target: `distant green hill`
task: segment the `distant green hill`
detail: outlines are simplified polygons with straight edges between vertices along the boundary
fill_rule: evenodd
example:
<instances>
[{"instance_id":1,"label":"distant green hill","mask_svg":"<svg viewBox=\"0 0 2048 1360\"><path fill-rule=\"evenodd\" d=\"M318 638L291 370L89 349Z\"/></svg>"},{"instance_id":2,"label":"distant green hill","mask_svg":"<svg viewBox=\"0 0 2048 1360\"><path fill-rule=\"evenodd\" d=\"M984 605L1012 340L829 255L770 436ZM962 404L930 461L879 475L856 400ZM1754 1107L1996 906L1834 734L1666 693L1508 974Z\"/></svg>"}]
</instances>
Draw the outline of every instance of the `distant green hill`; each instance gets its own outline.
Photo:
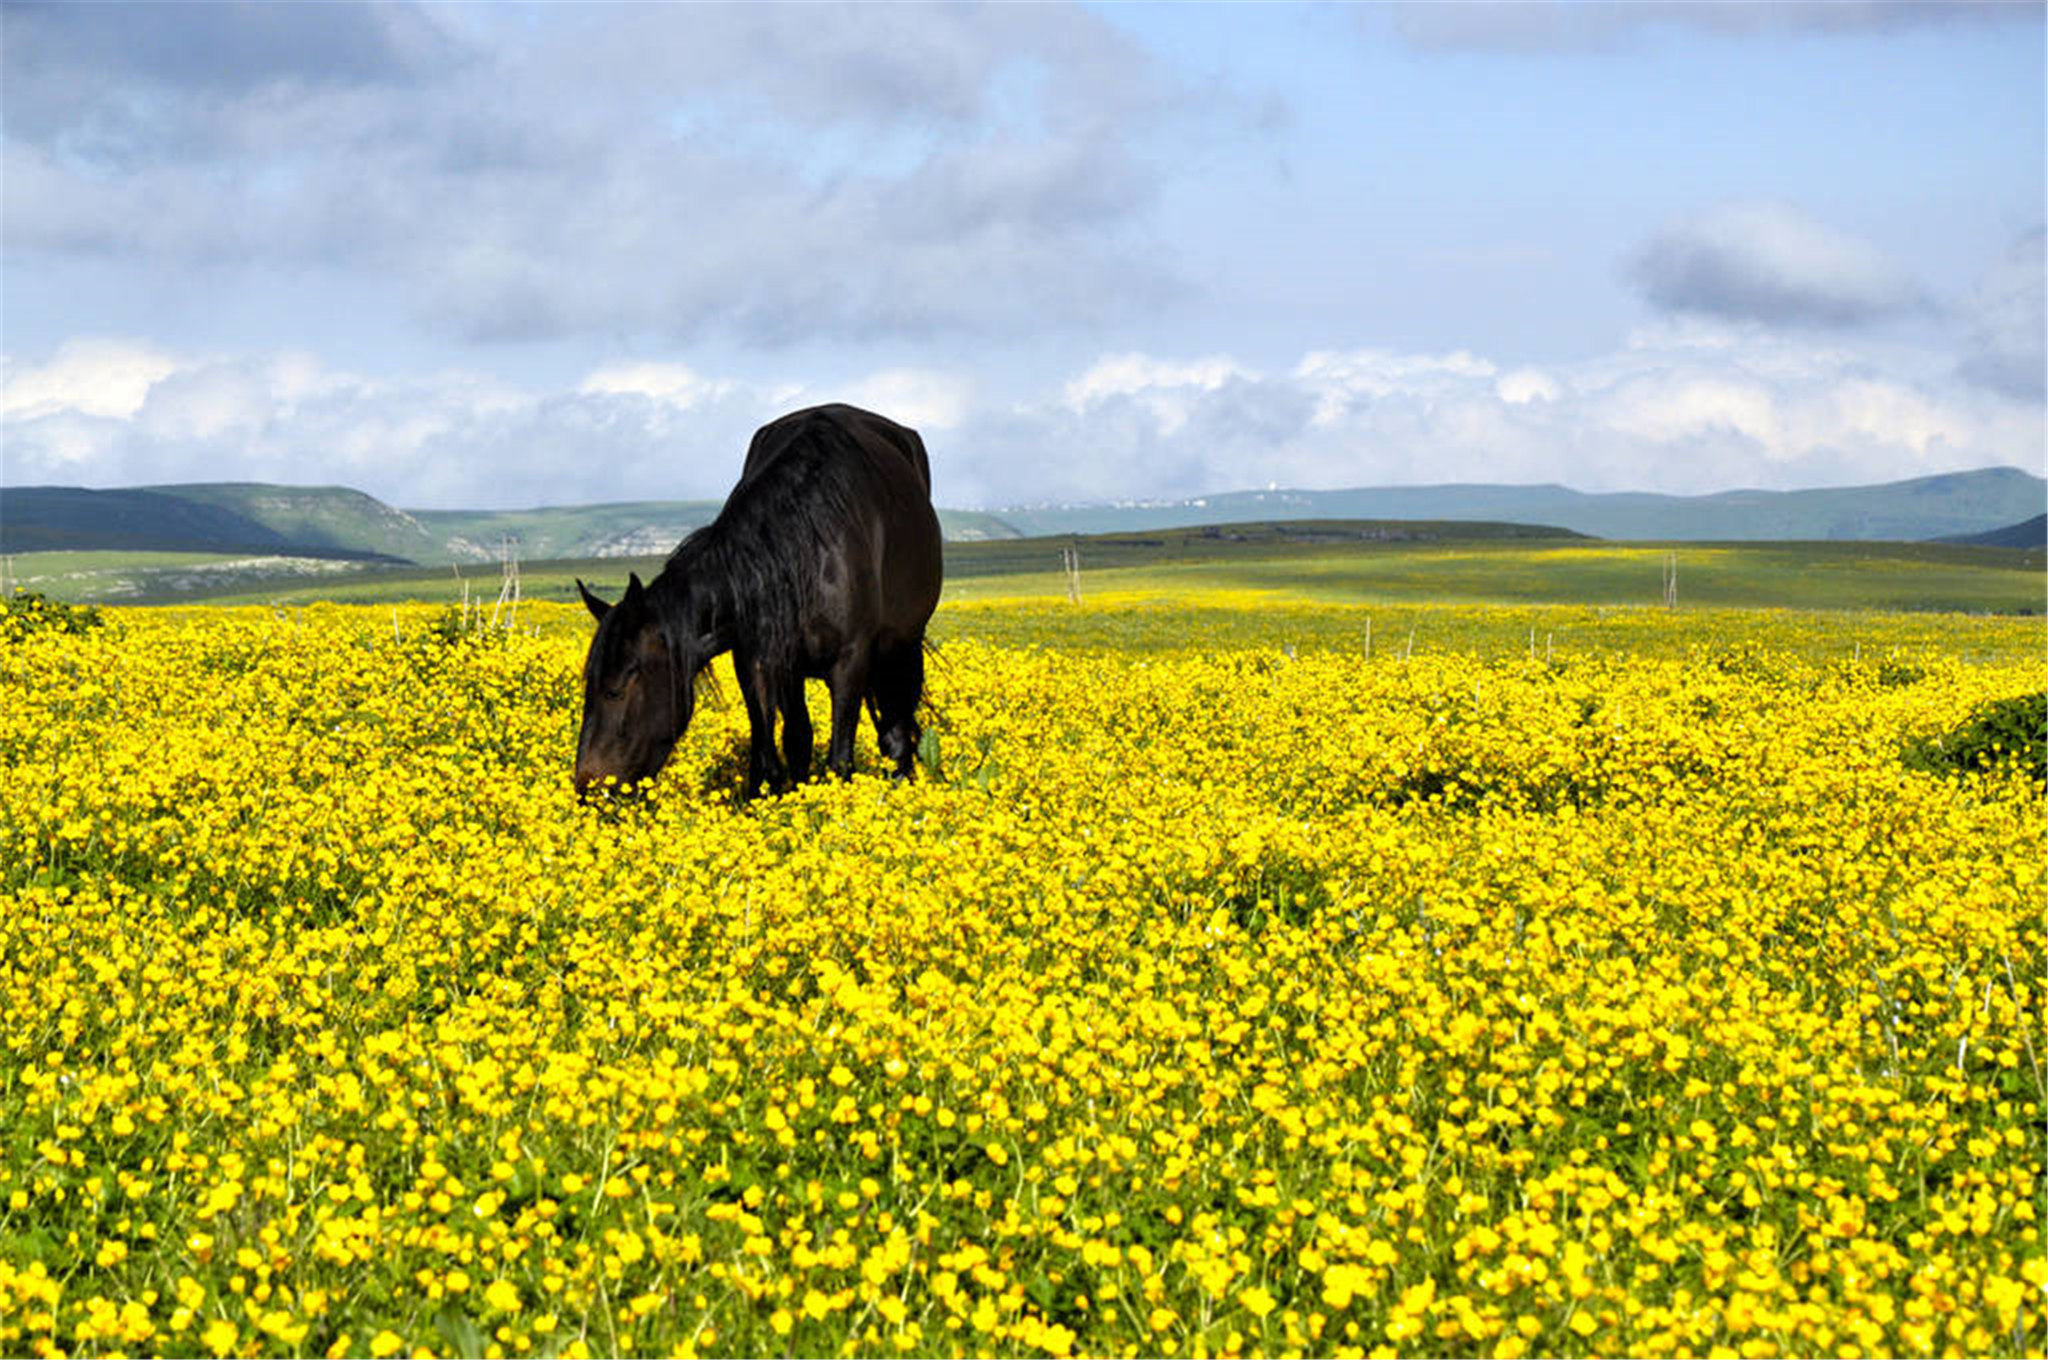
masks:
<instances>
[{"instance_id":1,"label":"distant green hill","mask_svg":"<svg viewBox=\"0 0 2048 1360\"><path fill-rule=\"evenodd\" d=\"M444 560L434 535L414 517L360 491L340 486L301 487L259 483L203 483L155 486L142 489L235 513L268 529L290 544L372 553L419 562Z\"/></svg>"},{"instance_id":2,"label":"distant green hill","mask_svg":"<svg viewBox=\"0 0 2048 1360\"><path fill-rule=\"evenodd\" d=\"M1182 500L1006 508L997 513L1026 535L1120 532L1241 520L1342 519L1465 520L1548 524L1603 538L1657 541L1814 541L1847 540L1917 541L1992 530L2039 512L2048 496L2048 482L2015 468L1991 468L1869 486L1783 491L1740 490L1693 497L1645 493L1584 493L1554 485L1458 485L1226 493Z\"/></svg>"},{"instance_id":3,"label":"distant green hill","mask_svg":"<svg viewBox=\"0 0 2048 1360\"><path fill-rule=\"evenodd\" d=\"M353 559L404 558L407 554L376 544L358 523L330 528L285 513L263 518L249 511L267 498L206 495L215 488L93 490L62 487L25 487L0 490L0 551L12 554L53 551L210 552ZM320 499L352 497L376 506L367 496L338 489L310 493ZM297 489L267 488L278 493Z\"/></svg>"},{"instance_id":4,"label":"distant green hill","mask_svg":"<svg viewBox=\"0 0 2048 1360\"><path fill-rule=\"evenodd\" d=\"M1544 525L1605 538L1637 541L1927 541L2004 530L2042 511L2048 483L2016 468L1994 468L1878 485L1780 492L1736 491L1693 497L1637 493L1586 494L1558 486L1466 485L1229 493L1181 500L1017 508L988 512L941 509L941 527L950 542L996 541L1057 534L1136 533L1223 523L1340 520ZM513 510L400 510L351 488L210 483L113 490L29 486L0 490L0 551L141 550L332 556L376 554L431 566L494 561L506 546L522 560L658 556L717 513L716 501L645 501Z\"/></svg>"},{"instance_id":5,"label":"distant green hill","mask_svg":"<svg viewBox=\"0 0 2048 1360\"><path fill-rule=\"evenodd\" d=\"M710 522L722 507L719 501L645 501L503 511L414 511L410 514L434 534L441 546L441 556L415 558L422 562L495 559L507 538L521 558L578 558L664 555L690 532ZM948 540L969 541L1019 537L1018 531L986 512L940 510L942 530Z\"/></svg>"},{"instance_id":6,"label":"distant green hill","mask_svg":"<svg viewBox=\"0 0 2048 1360\"><path fill-rule=\"evenodd\" d=\"M355 489L335 486L305 487L252 483L207 483L110 490L63 487L25 487L0 490L0 553L107 550L240 553L315 557L384 556L426 565L496 561L505 548L520 558L602 558L666 554L686 534L716 517L719 501L650 501L512 510L399 510ZM1018 530L986 512L940 510L942 529L949 541L1018 538Z\"/></svg>"},{"instance_id":7,"label":"distant green hill","mask_svg":"<svg viewBox=\"0 0 2048 1360\"><path fill-rule=\"evenodd\" d=\"M668 502L635 502L498 511L414 511L414 516L435 535L443 561L494 560L506 546L522 559L642 556L666 553L686 534L714 518L721 505L714 501L676 501Z\"/></svg>"}]
</instances>

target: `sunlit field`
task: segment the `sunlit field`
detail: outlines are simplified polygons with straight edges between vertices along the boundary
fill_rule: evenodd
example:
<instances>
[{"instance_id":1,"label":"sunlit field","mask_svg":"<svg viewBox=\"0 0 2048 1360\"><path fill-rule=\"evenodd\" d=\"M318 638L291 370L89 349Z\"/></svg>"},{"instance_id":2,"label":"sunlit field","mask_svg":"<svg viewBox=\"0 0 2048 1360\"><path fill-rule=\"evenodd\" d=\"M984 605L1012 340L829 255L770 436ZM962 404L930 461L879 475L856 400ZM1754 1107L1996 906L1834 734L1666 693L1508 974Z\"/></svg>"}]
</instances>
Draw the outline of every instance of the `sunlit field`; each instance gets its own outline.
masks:
<instances>
[{"instance_id":1,"label":"sunlit field","mask_svg":"<svg viewBox=\"0 0 2048 1360\"><path fill-rule=\"evenodd\" d=\"M507 632L425 606L110 610L105 628L0 636L0 1353L298 1354L2041 1354L2045 795L2026 743L1977 754L1959 736L1995 702L2043 690L2040 618L1293 604L1217 593L1184 601L949 602L935 622L928 730L915 783L861 777L740 804L745 715L727 678L647 799L582 807L568 785L587 615L527 604Z\"/></svg>"},{"instance_id":2,"label":"sunlit field","mask_svg":"<svg viewBox=\"0 0 2048 1360\"><path fill-rule=\"evenodd\" d=\"M2043 553L1922 543L1861 542L1644 544L1486 536L1483 526L1435 526L1439 539L1331 542L1285 537L1317 526L1250 524L1215 530L947 543L945 600L949 604L1067 596L1060 552L1078 543L1083 601L1257 596L1265 601L1428 609L1448 604L1553 608L1585 603L1633 609L1663 601L1665 571L1676 571L1679 600L1689 609L1880 610L1926 614L2042 613ZM73 604L178 604L439 603L469 596L493 602L503 589L499 563L436 567L241 555L114 552L36 552L0 559L0 578ZM523 562L521 586L525 598L574 603L579 577L615 596L632 570L651 580L663 568L665 556ZM1359 531L1357 522L1325 525L1332 532Z\"/></svg>"}]
</instances>

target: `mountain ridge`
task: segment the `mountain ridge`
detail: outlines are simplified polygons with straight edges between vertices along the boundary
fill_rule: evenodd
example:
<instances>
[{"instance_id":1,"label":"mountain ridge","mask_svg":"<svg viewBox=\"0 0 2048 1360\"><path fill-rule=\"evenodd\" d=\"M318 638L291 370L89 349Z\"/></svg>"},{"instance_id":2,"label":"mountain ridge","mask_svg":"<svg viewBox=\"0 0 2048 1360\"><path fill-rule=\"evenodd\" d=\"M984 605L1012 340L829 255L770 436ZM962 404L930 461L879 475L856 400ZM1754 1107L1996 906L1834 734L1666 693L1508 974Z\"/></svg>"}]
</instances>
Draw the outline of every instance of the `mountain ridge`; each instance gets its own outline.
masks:
<instances>
[{"instance_id":1,"label":"mountain ridge","mask_svg":"<svg viewBox=\"0 0 2048 1360\"><path fill-rule=\"evenodd\" d=\"M1651 492L1581 492L1560 484L1464 483L1308 491L1280 488L1138 502L1003 507L992 512L1026 533L1109 532L1235 520L1309 518L1485 519L1548 524L1603 538L1683 541L1858 540L1915 541L1995 530L2039 512L2048 498L2048 482L2016 467L1995 467L1874 484L1775 491L1748 487L1690 496Z\"/></svg>"},{"instance_id":2,"label":"mountain ridge","mask_svg":"<svg viewBox=\"0 0 2048 1360\"><path fill-rule=\"evenodd\" d=\"M1475 521L1546 525L1600 538L1654 541L1935 540L2001 532L2043 511L2048 481L2017 468L1997 467L1868 485L1771 491L1751 487L1691 496L1649 492L1580 492L1561 484L1455 483L1430 486L1234 491L1195 497L940 510L942 526L950 542L1063 534L1129 532L1246 521L1337 520ZM494 561L504 550L526 559L655 555L716 515L719 501L618 501L512 510L403 510L350 487L217 482L100 489L42 486L0 489L0 552L101 548L251 552L322 557L396 558L426 565Z\"/></svg>"}]
</instances>

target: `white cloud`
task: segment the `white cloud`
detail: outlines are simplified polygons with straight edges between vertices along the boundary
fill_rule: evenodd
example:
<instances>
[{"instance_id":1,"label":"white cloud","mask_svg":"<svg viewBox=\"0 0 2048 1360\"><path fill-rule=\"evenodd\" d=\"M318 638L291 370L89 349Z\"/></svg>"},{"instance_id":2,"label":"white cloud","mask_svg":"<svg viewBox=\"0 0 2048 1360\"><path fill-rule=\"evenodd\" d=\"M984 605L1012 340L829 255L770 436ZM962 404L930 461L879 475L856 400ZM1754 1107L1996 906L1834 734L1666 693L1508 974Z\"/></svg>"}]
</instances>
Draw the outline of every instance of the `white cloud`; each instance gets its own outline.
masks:
<instances>
[{"instance_id":1,"label":"white cloud","mask_svg":"<svg viewBox=\"0 0 2048 1360\"><path fill-rule=\"evenodd\" d=\"M1461 349L1445 355L1410 354L1375 348L1344 351L1315 351L1305 355L1293 371L1293 380L1315 396L1315 424L1330 428L1341 424L1351 412L1374 401L1398 397L1411 398L1468 390L1474 381L1493 377L1496 366Z\"/></svg>"},{"instance_id":2,"label":"white cloud","mask_svg":"<svg viewBox=\"0 0 2048 1360\"><path fill-rule=\"evenodd\" d=\"M1254 376L1226 356L1215 356L1185 361L1164 360L1138 353L1128 353L1101 358L1079 377L1068 382L1064 388L1067 405L1078 411L1107 397L1186 388L1213 391L1232 378Z\"/></svg>"},{"instance_id":3,"label":"white cloud","mask_svg":"<svg viewBox=\"0 0 2048 1360\"><path fill-rule=\"evenodd\" d=\"M1729 436L1749 441L1768 458L1781 459L1795 454L1786 441L1776 393L1770 386L1739 373L1689 371L1678 369L1637 375L1602 391L1587 410L1597 428L1654 446Z\"/></svg>"},{"instance_id":4,"label":"white cloud","mask_svg":"<svg viewBox=\"0 0 2048 1360\"><path fill-rule=\"evenodd\" d=\"M169 373L152 386L142 407L135 413L139 426L155 435L172 440L214 441L230 435L259 430L279 402L262 373L234 364L209 364Z\"/></svg>"},{"instance_id":5,"label":"white cloud","mask_svg":"<svg viewBox=\"0 0 2048 1360\"><path fill-rule=\"evenodd\" d=\"M841 388L821 391L820 401L839 400L874 411L922 432L952 430L966 419L974 402L975 384L963 376L930 369L900 368L879 372L854 381Z\"/></svg>"},{"instance_id":6,"label":"white cloud","mask_svg":"<svg viewBox=\"0 0 2048 1360\"><path fill-rule=\"evenodd\" d=\"M1161 435L1171 435L1183 429L1202 394L1214 393L1232 381L1256 381L1256 376L1225 355L1181 361L1163 360L1137 352L1103 357L1082 374L1066 383L1063 390L1065 405L1078 416L1115 399L1128 399L1149 413Z\"/></svg>"},{"instance_id":7,"label":"white cloud","mask_svg":"<svg viewBox=\"0 0 2048 1360\"><path fill-rule=\"evenodd\" d=\"M1501 375L1495 385L1495 390L1502 401L1512 405L1525 405L1535 401L1554 402L1562 395L1562 389L1555 378L1542 370L1524 367L1512 370Z\"/></svg>"},{"instance_id":8,"label":"white cloud","mask_svg":"<svg viewBox=\"0 0 2048 1360\"><path fill-rule=\"evenodd\" d=\"M45 362L6 364L5 481L16 486L51 481L120 485L221 479L350 484L405 507L569 503L599 499L700 498L722 495L732 484L754 429L797 404L850 399L929 432L948 432L972 416L975 387L969 376L932 369L889 368L844 382L765 387L672 362L625 362L597 367L570 389L528 390L481 372L455 369L376 379L330 367L304 352L230 357L184 355L126 342L90 341L70 343Z\"/></svg>"},{"instance_id":9,"label":"white cloud","mask_svg":"<svg viewBox=\"0 0 2048 1360\"><path fill-rule=\"evenodd\" d=\"M734 385L728 380L706 378L681 362L642 362L611 365L597 370L584 379L578 390L585 395L637 394L684 410L729 394Z\"/></svg>"},{"instance_id":10,"label":"white cloud","mask_svg":"<svg viewBox=\"0 0 2048 1360\"><path fill-rule=\"evenodd\" d=\"M1262 373L1224 356L1116 353L1017 401L988 402L965 371L907 367L771 387L666 362L604 365L570 386L526 388L474 371L374 379L328 367L310 355L182 356L131 342L75 342L42 362L6 364L5 477L9 484L61 481L103 485L230 479L352 484L401 506L486 506L722 496L731 486L752 431L793 406L844 399L882 411L925 432L942 505L1183 496L1251 487L1333 487L1454 482L1559 482L1586 490L1698 491L1876 481L1997 464L2042 465L2040 405L1958 377L1946 355L1894 345L1805 343L1764 328L1686 323L1647 328L1611 353L1533 370L1465 351L1435 354L1379 348L1311 351L1286 370Z\"/></svg>"},{"instance_id":11,"label":"white cloud","mask_svg":"<svg viewBox=\"0 0 2048 1360\"><path fill-rule=\"evenodd\" d=\"M142 408L153 386L176 370L178 362L160 350L140 342L107 338L67 340L45 364L21 367L10 360L0 372L0 409L9 421L67 412L117 418L131 417Z\"/></svg>"},{"instance_id":12,"label":"white cloud","mask_svg":"<svg viewBox=\"0 0 2048 1360\"><path fill-rule=\"evenodd\" d=\"M1091 370L999 423L972 422L961 431L980 454L973 468L953 473L950 485L969 483L978 503L1182 495L1265 486L1333 487L1452 482L1559 482L1584 490L1712 491L1737 486L1789 487L1885 480L1998 464L2039 465L2044 443L2038 407L1957 382L1939 354L1896 346L1803 343L1757 327L1686 323L1648 327L1612 353L1542 368L1507 367L1468 351L1434 354L1378 349L1312 351L1285 374L1263 376L1238 368L1228 383L1165 385L1167 379L1215 370L1212 362L1131 353ZM1174 423L1148 418L1145 399L1163 392L1179 399Z\"/></svg>"},{"instance_id":13,"label":"white cloud","mask_svg":"<svg viewBox=\"0 0 2048 1360\"><path fill-rule=\"evenodd\" d=\"M1832 432L1836 439L1902 447L1923 460L1935 454L1942 444L1969 439L1973 433L1972 424L1954 405L1898 382L1848 376L1824 396L1828 408L1816 414L1811 439L1825 438Z\"/></svg>"},{"instance_id":14,"label":"white cloud","mask_svg":"<svg viewBox=\"0 0 2048 1360\"><path fill-rule=\"evenodd\" d=\"M59 409L18 424L10 419L6 426L8 433L0 442L7 455L0 463L0 484L30 485L49 481L103 483L118 464L117 451L129 428L119 419L87 415L72 409Z\"/></svg>"}]
</instances>

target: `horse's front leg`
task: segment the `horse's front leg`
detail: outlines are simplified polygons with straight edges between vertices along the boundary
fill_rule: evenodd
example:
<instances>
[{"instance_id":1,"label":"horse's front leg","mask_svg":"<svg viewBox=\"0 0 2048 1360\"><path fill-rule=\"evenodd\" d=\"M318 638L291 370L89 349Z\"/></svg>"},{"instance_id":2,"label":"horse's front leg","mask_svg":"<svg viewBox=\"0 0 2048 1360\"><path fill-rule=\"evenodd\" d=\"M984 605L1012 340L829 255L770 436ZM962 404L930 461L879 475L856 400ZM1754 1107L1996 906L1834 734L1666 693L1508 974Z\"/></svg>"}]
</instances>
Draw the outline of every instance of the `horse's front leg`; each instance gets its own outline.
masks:
<instances>
[{"instance_id":1,"label":"horse's front leg","mask_svg":"<svg viewBox=\"0 0 2048 1360\"><path fill-rule=\"evenodd\" d=\"M749 764L744 796L750 798L765 785L771 793L780 791L786 783L786 771L775 749L775 721L779 688L758 658L736 656L736 670L740 680L749 720Z\"/></svg>"},{"instance_id":2,"label":"horse's front leg","mask_svg":"<svg viewBox=\"0 0 2048 1360\"><path fill-rule=\"evenodd\" d=\"M876 650L872 666L872 703L879 748L883 758L893 764L893 778L904 779L912 776L922 733L915 715L923 692L924 662L922 638Z\"/></svg>"},{"instance_id":3,"label":"horse's front leg","mask_svg":"<svg viewBox=\"0 0 2048 1360\"><path fill-rule=\"evenodd\" d=\"M831 696L832 726L828 747L827 768L841 778L849 778L853 770L853 747L869 682L870 654L866 643L848 645L834 661L827 676Z\"/></svg>"}]
</instances>

